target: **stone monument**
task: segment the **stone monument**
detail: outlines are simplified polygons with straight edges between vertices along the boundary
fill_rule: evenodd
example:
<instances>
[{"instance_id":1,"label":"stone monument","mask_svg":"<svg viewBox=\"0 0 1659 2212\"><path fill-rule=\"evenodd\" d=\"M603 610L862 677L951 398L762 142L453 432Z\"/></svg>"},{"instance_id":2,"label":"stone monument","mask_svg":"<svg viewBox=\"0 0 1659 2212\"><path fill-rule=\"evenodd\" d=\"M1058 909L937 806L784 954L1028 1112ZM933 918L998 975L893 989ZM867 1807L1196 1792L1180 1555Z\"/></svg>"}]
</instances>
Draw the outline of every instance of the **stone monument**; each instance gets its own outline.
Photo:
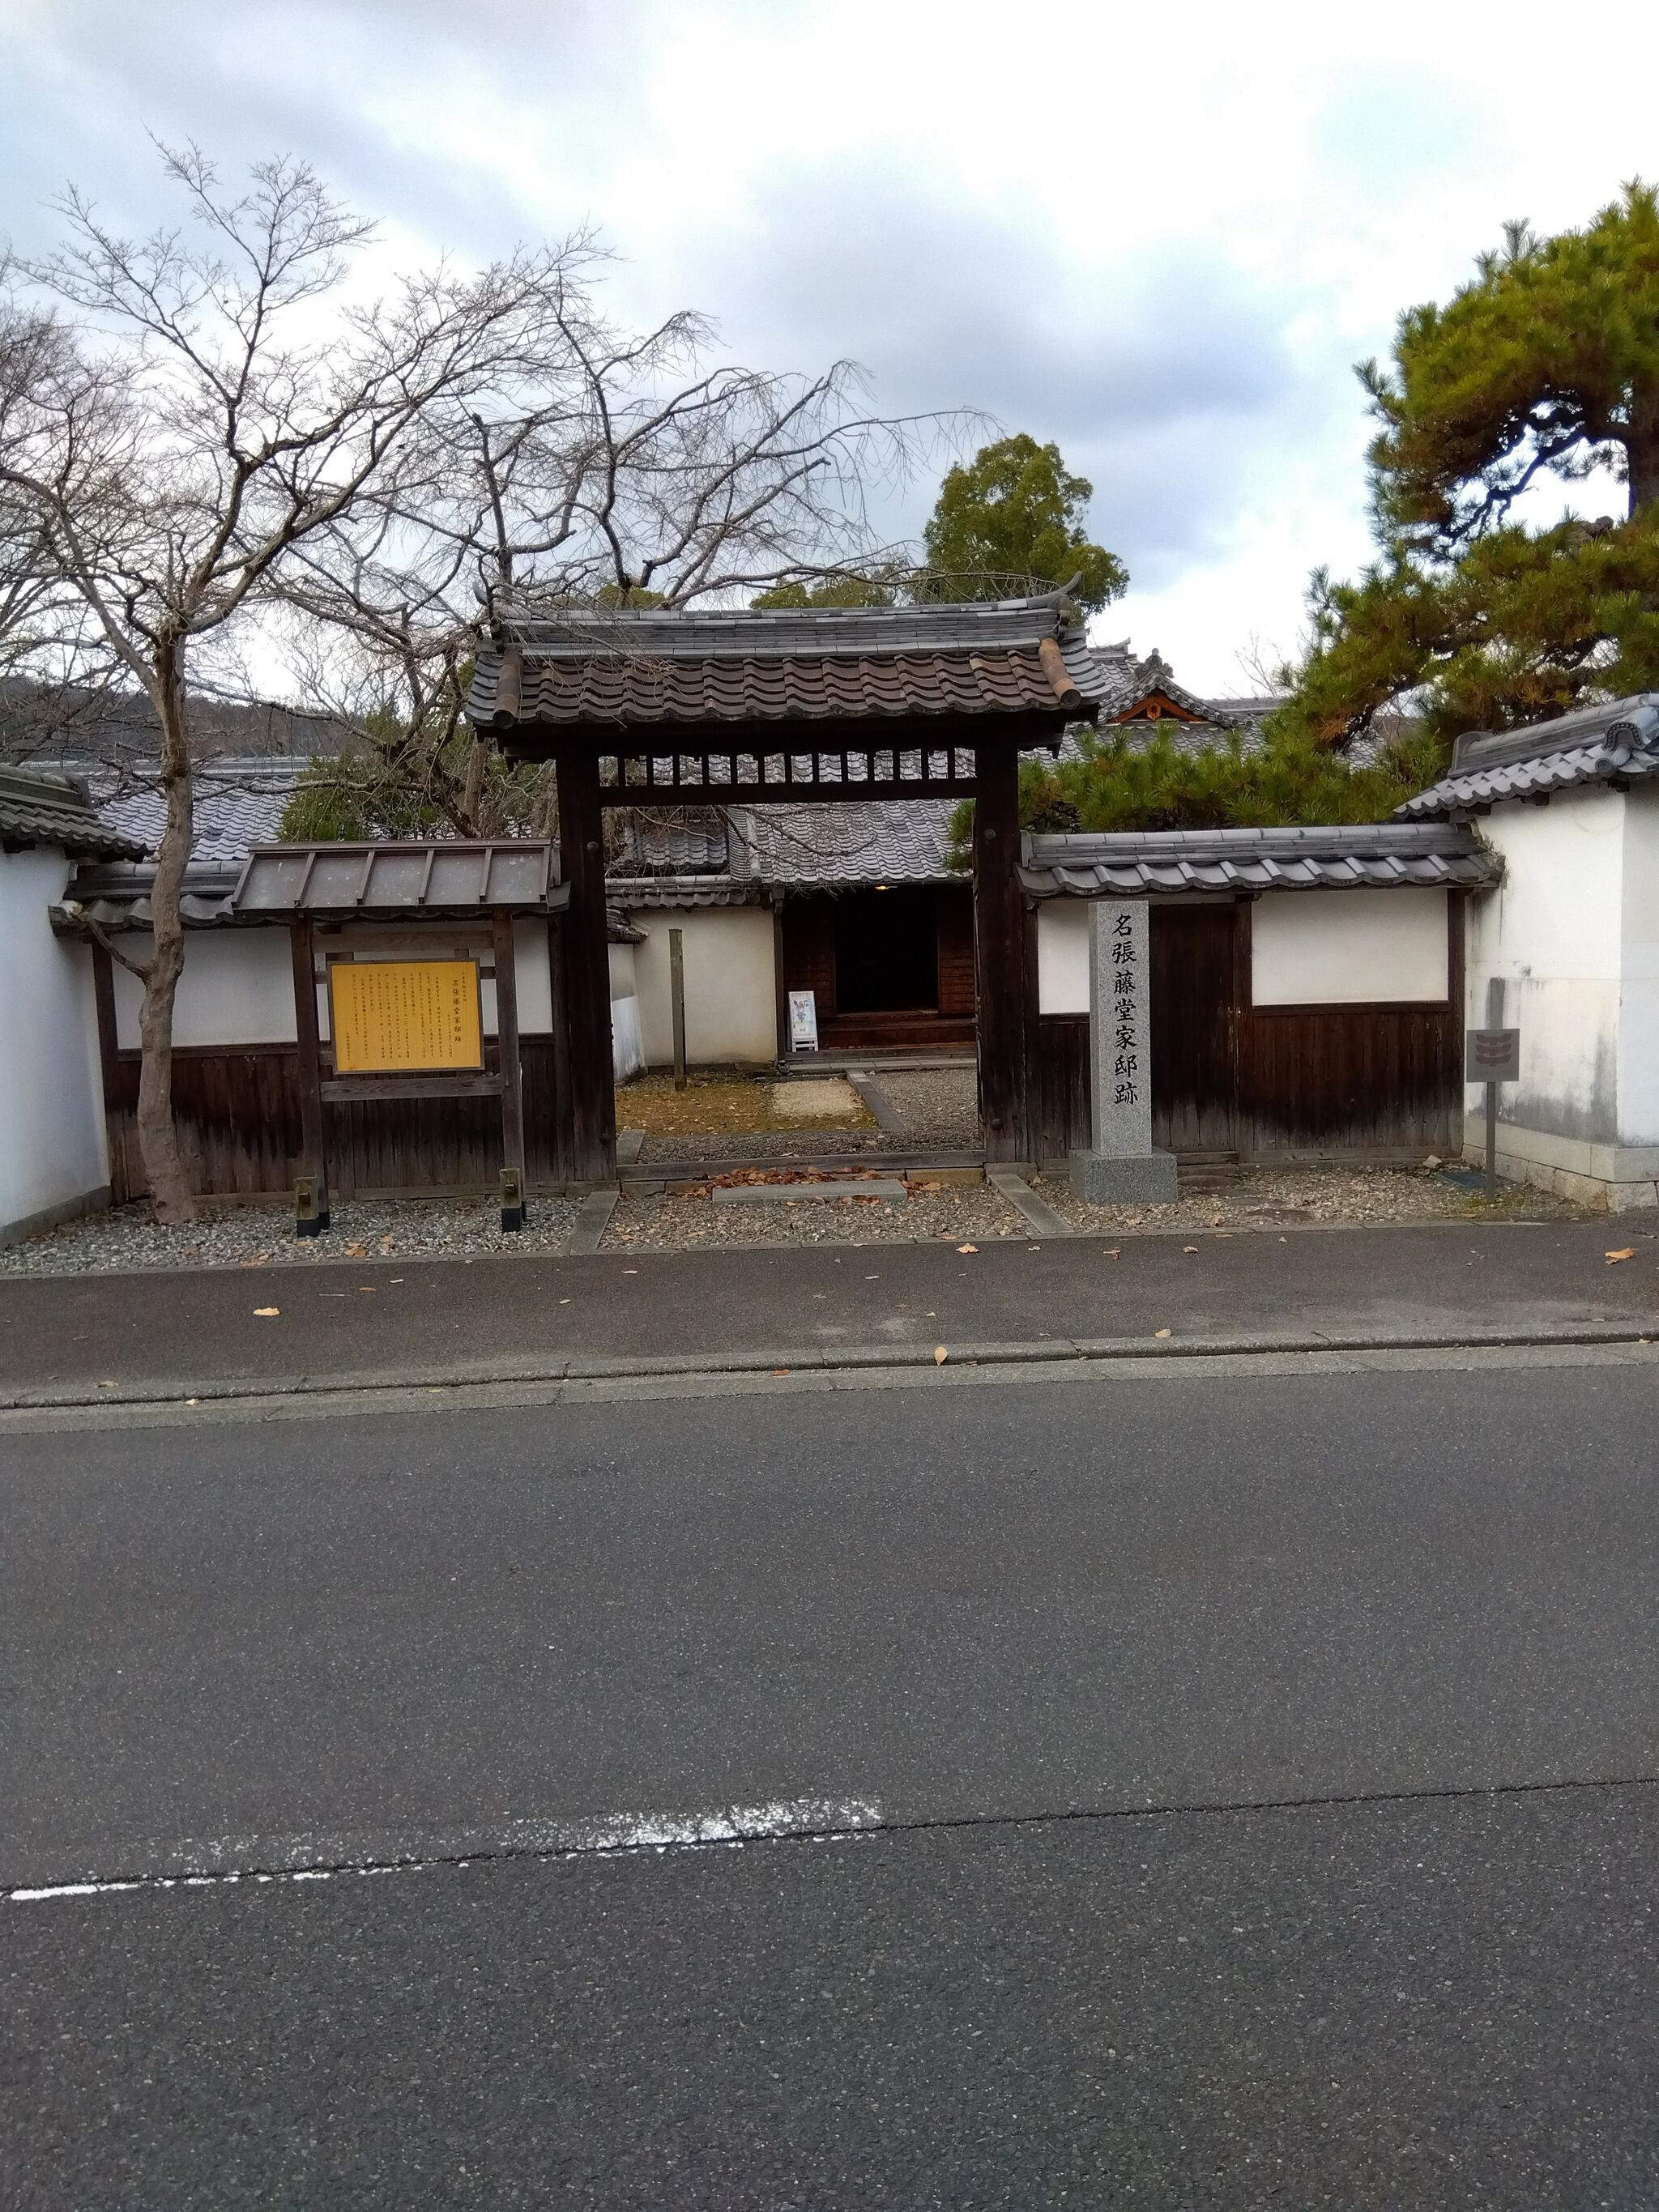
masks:
<instances>
[{"instance_id":1,"label":"stone monument","mask_svg":"<svg viewBox=\"0 0 1659 2212\"><path fill-rule=\"evenodd\" d=\"M1146 901L1100 902L1092 902L1090 933L1090 1073L1092 1146L1071 1155L1070 1181L1074 1193L1088 1204L1173 1200L1176 1195L1176 1164L1173 1154L1152 1149L1151 1130L1149 908Z\"/></svg>"}]
</instances>

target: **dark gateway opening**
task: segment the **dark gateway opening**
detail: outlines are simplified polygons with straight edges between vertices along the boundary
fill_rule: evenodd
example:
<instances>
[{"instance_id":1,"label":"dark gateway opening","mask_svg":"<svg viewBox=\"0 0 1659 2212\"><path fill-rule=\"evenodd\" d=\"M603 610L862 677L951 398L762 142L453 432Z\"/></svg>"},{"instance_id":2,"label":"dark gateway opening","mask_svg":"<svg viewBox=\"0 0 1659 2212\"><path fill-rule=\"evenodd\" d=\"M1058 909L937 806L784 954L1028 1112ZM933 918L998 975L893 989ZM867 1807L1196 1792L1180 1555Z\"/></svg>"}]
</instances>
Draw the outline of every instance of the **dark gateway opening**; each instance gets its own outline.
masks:
<instances>
[{"instance_id":1,"label":"dark gateway opening","mask_svg":"<svg viewBox=\"0 0 1659 2212\"><path fill-rule=\"evenodd\" d=\"M935 1010L939 1000L937 941L933 887L908 886L842 895L834 902L837 1004L840 1012Z\"/></svg>"}]
</instances>

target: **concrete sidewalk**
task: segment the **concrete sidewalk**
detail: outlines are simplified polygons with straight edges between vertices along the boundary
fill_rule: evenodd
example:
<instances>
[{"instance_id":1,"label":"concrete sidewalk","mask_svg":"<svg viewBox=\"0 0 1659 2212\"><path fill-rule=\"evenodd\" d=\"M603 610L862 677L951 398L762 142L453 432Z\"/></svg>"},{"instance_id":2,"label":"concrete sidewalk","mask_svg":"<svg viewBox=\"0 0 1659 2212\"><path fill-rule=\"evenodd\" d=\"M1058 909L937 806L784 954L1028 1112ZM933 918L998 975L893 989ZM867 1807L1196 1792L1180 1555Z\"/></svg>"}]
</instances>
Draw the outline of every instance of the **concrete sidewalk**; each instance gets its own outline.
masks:
<instances>
[{"instance_id":1,"label":"concrete sidewalk","mask_svg":"<svg viewBox=\"0 0 1659 2212\"><path fill-rule=\"evenodd\" d=\"M1542 1341L1559 1336L1659 1334L1659 1218L1650 1213L1561 1224L1356 1228L1223 1235L1192 1231L1041 1243L1011 1238L963 1253L947 1244L385 1262L0 1281L0 1407L434 1381L928 1360L941 1344L957 1358L1241 1349Z\"/></svg>"}]
</instances>

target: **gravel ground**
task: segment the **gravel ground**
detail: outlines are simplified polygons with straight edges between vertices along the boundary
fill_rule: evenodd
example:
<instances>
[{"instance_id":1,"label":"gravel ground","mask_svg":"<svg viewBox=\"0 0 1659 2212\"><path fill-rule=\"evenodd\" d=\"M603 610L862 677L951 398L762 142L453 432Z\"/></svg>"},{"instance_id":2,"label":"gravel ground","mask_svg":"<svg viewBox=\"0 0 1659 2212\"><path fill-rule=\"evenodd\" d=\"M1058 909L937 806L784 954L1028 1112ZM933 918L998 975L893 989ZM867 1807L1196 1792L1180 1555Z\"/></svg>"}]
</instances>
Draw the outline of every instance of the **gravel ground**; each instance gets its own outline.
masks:
<instances>
[{"instance_id":1,"label":"gravel ground","mask_svg":"<svg viewBox=\"0 0 1659 2212\"><path fill-rule=\"evenodd\" d=\"M677 1133L646 1136L640 1157L642 1162L702 1161L715 1162L767 1158L802 1160L821 1153L848 1153L894 1148L899 1140L886 1137L873 1125L854 1129L821 1127L783 1131L768 1130L720 1134Z\"/></svg>"},{"instance_id":2,"label":"gravel ground","mask_svg":"<svg viewBox=\"0 0 1659 2212\"><path fill-rule=\"evenodd\" d=\"M1017 1210L983 1184L947 1187L892 1201L854 1200L718 1207L703 1195L625 1198L617 1206L600 1249L676 1250L701 1247L771 1244L865 1244L944 1239L957 1243L1030 1235Z\"/></svg>"},{"instance_id":3,"label":"gravel ground","mask_svg":"<svg viewBox=\"0 0 1659 2212\"><path fill-rule=\"evenodd\" d=\"M1085 1206L1061 1177L1042 1176L1033 1188L1059 1213L1080 1231L1106 1231L1123 1228L1262 1228L1310 1221L1363 1224L1434 1221L1511 1216L1551 1219L1583 1218L1585 1209L1528 1186L1506 1186L1494 1207L1435 1171L1407 1167L1345 1168L1311 1165L1281 1169L1243 1169L1220 1188L1190 1194L1169 1205Z\"/></svg>"},{"instance_id":4,"label":"gravel ground","mask_svg":"<svg viewBox=\"0 0 1659 2212\"><path fill-rule=\"evenodd\" d=\"M718 1070L693 1070L685 1091L676 1091L672 1075L657 1072L618 1087L615 1095L617 1127L643 1131L652 1139L693 1146L757 1132L798 1133L798 1141L809 1142L839 1122L850 1127L875 1127L855 1091L837 1072L818 1079L779 1081L765 1075Z\"/></svg>"},{"instance_id":5,"label":"gravel ground","mask_svg":"<svg viewBox=\"0 0 1659 2212\"><path fill-rule=\"evenodd\" d=\"M287 1206L242 1206L205 1211L198 1221L180 1230L156 1224L147 1202L89 1216L0 1252L0 1276L71 1274L184 1267L230 1267L301 1262L320 1263L421 1256L557 1250L577 1216L576 1200L532 1197L528 1228L518 1234L502 1235L497 1201L346 1201L335 1206L330 1234L313 1239L297 1238Z\"/></svg>"},{"instance_id":6,"label":"gravel ground","mask_svg":"<svg viewBox=\"0 0 1659 2212\"><path fill-rule=\"evenodd\" d=\"M976 1071L972 1060L946 1068L872 1074L872 1080L906 1122L908 1149L976 1150L980 1141L976 1100Z\"/></svg>"},{"instance_id":7,"label":"gravel ground","mask_svg":"<svg viewBox=\"0 0 1659 2212\"><path fill-rule=\"evenodd\" d=\"M889 1135L877 1127L728 1132L720 1134L647 1133L640 1157L645 1162L695 1159L714 1162L747 1159L807 1158L817 1153L974 1150L979 1144L975 1067L971 1061L945 1069L873 1074L872 1080L906 1122L905 1135ZM618 1091L619 1126L628 1126L629 1086Z\"/></svg>"}]
</instances>

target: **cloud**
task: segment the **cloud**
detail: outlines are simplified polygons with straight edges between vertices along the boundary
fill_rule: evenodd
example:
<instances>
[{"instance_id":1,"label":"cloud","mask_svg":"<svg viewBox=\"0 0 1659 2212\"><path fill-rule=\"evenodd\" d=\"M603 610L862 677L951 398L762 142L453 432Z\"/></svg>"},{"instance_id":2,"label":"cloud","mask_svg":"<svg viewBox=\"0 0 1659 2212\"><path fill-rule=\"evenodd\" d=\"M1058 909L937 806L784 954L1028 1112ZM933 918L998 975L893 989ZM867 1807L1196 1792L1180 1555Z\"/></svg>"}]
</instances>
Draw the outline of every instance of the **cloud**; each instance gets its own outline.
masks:
<instances>
[{"instance_id":1,"label":"cloud","mask_svg":"<svg viewBox=\"0 0 1659 2212\"><path fill-rule=\"evenodd\" d=\"M1363 558L1364 413L1348 364L1386 346L1401 306L1446 293L1513 212L1553 225L1585 219L1626 174L1655 165L1648 112L1586 72L1529 93L1501 58L1538 51L1559 28L1546 0L1400 0L1388 23L1294 0L1264 13L1199 0L1175 10L1077 9L1042 40L1016 36L994 0L13 0L0 29L10 230L29 247L50 235L41 203L71 174L133 228L165 213L144 130L201 140L228 168L272 150L309 157L355 205L382 217L388 258L452 252L468 261L596 222L621 256L611 285L619 310L647 322L684 305L713 312L734 353L773 368L814 368L849 355L869 367L879 405L894 411L970 404L1060 446L1095 486L1093 528L1129 562L1133 591L1108 622L1161 645L1194 682L1237 682L1237 650L1254 635L1290 641L1310 567ZM1630 83L1659 72L1659 21L1637 0L1607 0L1597 33ZM932 495L919 485L891 519L914 530Z\"/></svg>"}]
</instances>

